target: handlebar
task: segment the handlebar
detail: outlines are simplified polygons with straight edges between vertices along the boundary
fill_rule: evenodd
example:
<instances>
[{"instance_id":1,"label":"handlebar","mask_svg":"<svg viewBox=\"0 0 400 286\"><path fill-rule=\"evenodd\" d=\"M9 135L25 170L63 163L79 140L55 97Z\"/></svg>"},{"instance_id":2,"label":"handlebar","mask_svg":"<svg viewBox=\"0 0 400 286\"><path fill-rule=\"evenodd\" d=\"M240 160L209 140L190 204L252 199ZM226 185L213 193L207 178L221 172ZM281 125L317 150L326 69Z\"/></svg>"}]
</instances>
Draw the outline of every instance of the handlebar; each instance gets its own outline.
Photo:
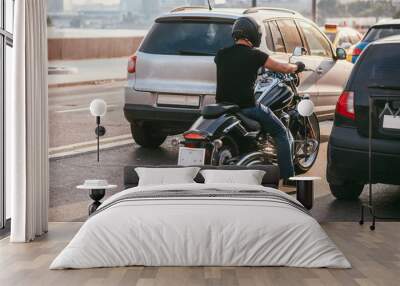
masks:
<instances>
[{"instance_id":1,"label":"handlebar","mask_svg":"<svg viewBox=\"0 0 400 286\"><path fill-rule=\"evenodd\" d=\"M297 73L290 73L286 74L284 73L271 71L267 70L262 76L261 82L267 79L268 78L275 78L288 85L295 84L293 85L298 86L300 82L300 81L299 77Z\"/></svg>"}]
</instances>

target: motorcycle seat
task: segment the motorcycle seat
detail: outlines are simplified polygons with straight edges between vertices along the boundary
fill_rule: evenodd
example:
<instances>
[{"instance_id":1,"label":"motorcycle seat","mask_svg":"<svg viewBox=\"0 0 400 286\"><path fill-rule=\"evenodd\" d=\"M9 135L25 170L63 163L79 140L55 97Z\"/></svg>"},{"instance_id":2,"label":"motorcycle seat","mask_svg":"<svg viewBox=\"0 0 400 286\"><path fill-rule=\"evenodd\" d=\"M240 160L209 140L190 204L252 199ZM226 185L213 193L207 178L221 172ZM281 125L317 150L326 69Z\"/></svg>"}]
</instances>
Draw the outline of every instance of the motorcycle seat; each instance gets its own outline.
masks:
<instances>
[{"instance_id":1,"label":"motorcycle seat","mask_svg":"<svg viewBox=\"0 0 400 286\"><path fill-rule=\"evenodd\" d=\"M213 104L205 106L202 110L201 115L206 119L214 119L219 117L224 114L228 113L232 114L237 113L240 109L238 105L231 105L233 104L228 105L218 104Z\"/></svg>"},{"instance_id":2,"label":"motorcycle seat","mask_svg":"<svg viewBox=\"0 0 400 286\"><path fill-rule=\"evenodd\" d=\"M259 122L251 119L247 117L243 114L239 112L236 114L239 119L240 119L243 124L243 125L248 131L252 132L261 131L261 126Z\"/></svg>"}]
</instances>

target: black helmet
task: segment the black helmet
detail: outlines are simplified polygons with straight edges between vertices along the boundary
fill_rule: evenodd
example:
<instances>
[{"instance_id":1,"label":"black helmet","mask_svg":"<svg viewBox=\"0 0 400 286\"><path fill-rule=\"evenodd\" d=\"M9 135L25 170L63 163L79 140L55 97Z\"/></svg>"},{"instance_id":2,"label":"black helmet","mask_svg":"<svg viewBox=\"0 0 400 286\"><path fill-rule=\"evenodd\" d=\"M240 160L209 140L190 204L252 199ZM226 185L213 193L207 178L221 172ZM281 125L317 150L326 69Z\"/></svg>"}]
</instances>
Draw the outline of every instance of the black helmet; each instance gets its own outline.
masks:
<instances>
[{"instance_id":1,"label":"black helmet","mask_svg":"<svg viewBox=\"0 0 400 286\"><path fill-rule=\"evenodd\" d=\"M249 17L241 17L237 19L233 25L232 30L232 37L236 40L242 39L246 39L250 41L253 45L254 47L258 47L260 46L262 34L260 26L258 24L253 18Z\"/></svg>"}]
</instances>

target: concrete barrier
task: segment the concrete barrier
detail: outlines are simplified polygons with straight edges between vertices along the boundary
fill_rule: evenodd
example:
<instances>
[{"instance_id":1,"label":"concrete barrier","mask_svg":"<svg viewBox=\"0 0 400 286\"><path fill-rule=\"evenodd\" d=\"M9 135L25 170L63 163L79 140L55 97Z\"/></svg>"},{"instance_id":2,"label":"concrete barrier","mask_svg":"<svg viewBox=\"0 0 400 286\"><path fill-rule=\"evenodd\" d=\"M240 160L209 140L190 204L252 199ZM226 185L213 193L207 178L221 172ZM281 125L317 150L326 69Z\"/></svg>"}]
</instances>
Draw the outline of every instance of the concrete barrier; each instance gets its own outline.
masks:
<instances>
[{"instance_id":1,"label":"concrete barrier","mask_svg":"<svg viewBox=\"0 0 400 286\"><path fill-rule=\"evenodd\" d=\"M139 36L137 37L124 37L118 38L114 37L104 38L106 37L96 38L48 38L48 60L76 60L85 59L108 58L122 57L132 55L137 49L144 36Z\"/></svg>"},{"instance_id":2,"label":"concrete barrier","mask_svg":"<svg viewBox=\"0 0 400 286\"><path fill-rule=\"evenodd\" d=\"M133 54L137 49L148 30L122 29L96 29L74 28L62 28L48 27L48 58L50 61L55 60L70 60L118 58L119 57L126 57Z\"/></svg>"}]
</instances>

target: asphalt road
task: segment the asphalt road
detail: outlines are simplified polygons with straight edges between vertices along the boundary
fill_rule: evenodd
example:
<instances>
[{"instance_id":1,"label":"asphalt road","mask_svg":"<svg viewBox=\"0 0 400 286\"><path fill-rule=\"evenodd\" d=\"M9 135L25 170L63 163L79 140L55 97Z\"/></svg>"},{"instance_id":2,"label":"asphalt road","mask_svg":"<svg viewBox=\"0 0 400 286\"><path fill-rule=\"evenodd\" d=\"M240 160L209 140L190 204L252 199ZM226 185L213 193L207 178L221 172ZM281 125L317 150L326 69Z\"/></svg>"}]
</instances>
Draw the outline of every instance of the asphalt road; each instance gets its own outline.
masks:
<instances>
[{"instance_id":1,"label":"asphalt road","mask_svg":"<svg viewBox=\"0 0 400 286\"><path fill-rule=\"evenodd\" d=\"M50 148L91 141L96 139L94 132L95 128L95 118L90 115L89 108L90 102L94 99L99 98L103 99L107 102L108 106L107 114L102 119L102 125L106 127L106 134L103 138L111 138L116 136L130 134L130 127L123 114L124 95L123 88L126 83L125 81L99 85L78 86L58 88L49 88L49 138Z\"/></svg>"},{"instance_id":2,"label":"asphalt road","mask_svg":"<svg viewBox=\"0 0 400 286\"><path fill-rule=\"evenodd\" d=\"M109 192L107 196L122 190L123 178L123 168L127 165L151 165L176 164L178 155L177 149L171 145L171 137L165 142L159 149L153 150L144 149L135 144L102 151L100 164L96 163L96 153L89 153L66 158L54 159L50 160L50 210L49 217L50 221L84 221L87 217L87 207L91 202L86 191L78 190L74 188L86 179L106 179L110 182L119 186L116 190ZM324 121L321 125L322 142L317 162L308 174L323 178L315 183L315 200L312 214L319 222L330 221L358 221L361 202L367 200L366 188L360 200L349 202L338 201L331 195L325 178L327 141L332 123ZM377 213L384 216L400 216L400 186L374 185L377 208ZM294 191L294 188L281 188L287 192Z\"/></svg>"}]
</instances>

